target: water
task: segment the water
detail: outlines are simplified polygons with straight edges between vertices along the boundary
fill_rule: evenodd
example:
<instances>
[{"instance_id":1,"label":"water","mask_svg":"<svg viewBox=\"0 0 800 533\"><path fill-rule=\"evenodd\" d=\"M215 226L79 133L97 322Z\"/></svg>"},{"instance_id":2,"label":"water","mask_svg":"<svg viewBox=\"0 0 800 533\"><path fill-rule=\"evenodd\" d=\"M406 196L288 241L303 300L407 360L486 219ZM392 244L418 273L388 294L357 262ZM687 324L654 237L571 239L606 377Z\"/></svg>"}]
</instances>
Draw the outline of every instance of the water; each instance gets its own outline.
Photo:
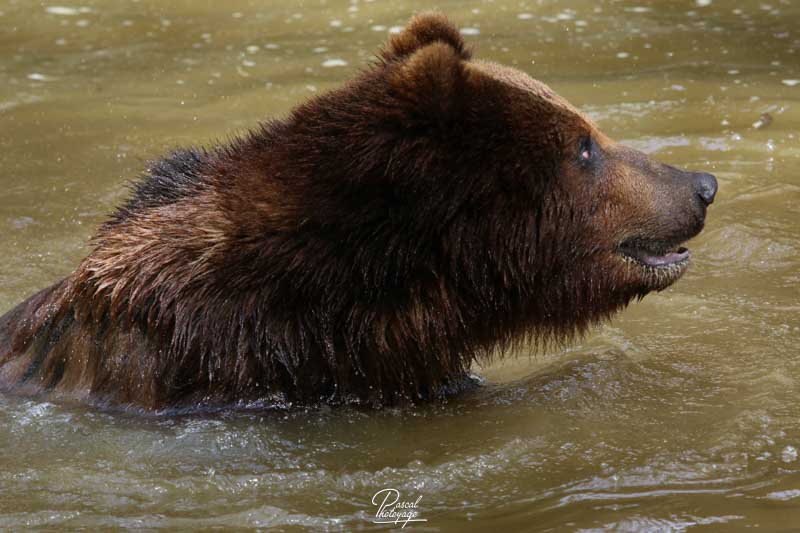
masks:
<instances>
[{"instance_id":1,"label":"water","mask_svg":"<svg viewBox=\"0 0 800 533\"><path fill-rule=\"evenodd\" d=\"M374 521L373 494L384 488L397 488L405 501L420 499L418 531L521 531L557 529L664 530L796 527L800 520L800 390L800 31L800 7L788 1L592 2L443 1L437 4L464 27L479 56L513 65L541 79L592 115L609 135L671 164L716 173L721 188L704 233L693 243L694 265L677 286L631 307L610 324L563 351L523 354L480 370L488 384L466 396L406 411L329 410L221 413L177 418L145 417L21 399L0 398L0 527L172 527L178 529L255 526L292 530L386 530ZM292 104L346 80L371 57L390 31L424 3L323 0L300 2L121 2L0 0L0 312L71 271L87 250L85 240L126 193L125 185L150 159L180 144L208 143L254 125L257 118L285 114Z\"/></svg>"}]
</instances>

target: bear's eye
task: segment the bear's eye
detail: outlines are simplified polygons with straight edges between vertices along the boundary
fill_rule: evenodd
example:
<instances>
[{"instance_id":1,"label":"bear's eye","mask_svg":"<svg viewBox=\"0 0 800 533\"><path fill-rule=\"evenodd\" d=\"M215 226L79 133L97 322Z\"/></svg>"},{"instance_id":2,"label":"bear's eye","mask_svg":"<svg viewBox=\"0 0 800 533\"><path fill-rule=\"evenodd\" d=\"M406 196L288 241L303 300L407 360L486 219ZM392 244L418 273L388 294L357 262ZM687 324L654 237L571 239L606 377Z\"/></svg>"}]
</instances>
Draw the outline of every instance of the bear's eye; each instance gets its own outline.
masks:
<instances>
[{"instance_id":1,"label":"bear's eye","mask_svg":"<svg viewBox=\"0 0 800 533\"><path fill-rule=\"evenodd\" d=\"M579 153L581 161L590 161L593 156L593 145L591 136L587 135L581 139L579 149Z\"/></svg>"}]
</instances>

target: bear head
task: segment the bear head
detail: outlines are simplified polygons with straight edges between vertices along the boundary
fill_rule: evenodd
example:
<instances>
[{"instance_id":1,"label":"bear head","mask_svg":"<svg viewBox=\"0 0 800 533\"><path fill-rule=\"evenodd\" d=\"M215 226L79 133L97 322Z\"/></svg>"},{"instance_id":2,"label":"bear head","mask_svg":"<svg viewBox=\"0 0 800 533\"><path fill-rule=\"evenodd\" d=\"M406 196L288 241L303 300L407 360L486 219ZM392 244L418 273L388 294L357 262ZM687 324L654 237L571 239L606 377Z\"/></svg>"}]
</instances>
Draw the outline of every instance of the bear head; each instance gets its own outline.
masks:
<instances>
[{"instance_id":1,"label":"bear head","mask_svg":"<svg viewBox=\"0 0 800 533\"><path fill-rule=\"evenodd\" d=\"M486 344L523 335L529 338L565 338L649 292L662 290L680 278L689 265L689 251L681 245L700 232L718 185L711 174L681 170L619 145L602 133L594 122L544 84L515 69L474 58L457 29L441 14L417 15L404 31L390 38L377 63L343 88L312 100L295 111L292 122L307 131L301 137L309 172L316 176L314 212L304 211L308 198L295 201L305 220L329 227L334 220L342 241L354 244L352 260L372 287L395 287L444 295L460 319L485 333Z\"/></svg>"}]
</instances>

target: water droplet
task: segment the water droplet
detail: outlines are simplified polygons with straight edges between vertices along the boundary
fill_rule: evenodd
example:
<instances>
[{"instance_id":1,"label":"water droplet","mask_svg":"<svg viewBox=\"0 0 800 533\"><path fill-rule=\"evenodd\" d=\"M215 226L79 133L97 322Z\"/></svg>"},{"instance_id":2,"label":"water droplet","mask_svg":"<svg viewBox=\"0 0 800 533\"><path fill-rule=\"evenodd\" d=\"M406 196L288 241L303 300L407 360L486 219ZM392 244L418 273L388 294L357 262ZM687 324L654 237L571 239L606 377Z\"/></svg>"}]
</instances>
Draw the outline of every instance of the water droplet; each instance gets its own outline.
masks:
<instances>
[{"instance_id":1,"label":"water droplet","mask_svg":"<svg viewBox=\"0 0 800 533\"><path fill-rule=\"evenodd\" d=\"M795 461L797 459L798 455L797 449L794 446L788 445L783 450L781 454L782 461L787 463Z\"/></svg>"},{"instance_id":2,"label":"water droplet","mask_svg":"<svg viewBox=\"0 0 800 533\"><path fill-rule=\"evenodd\" d=\"M321 66L325 68L329 68L346 66L349 64L345 60L337 58L332 58L322 62Z\"/></svg>"},{"instance_id":3,"label":"water droplet","mask_svg":"<svg viewBox=\"0 0 800 533\"><path fill-rule=\"evenodd\" d=\"M464 35L479 35L481 31L477 28L471 27L463 27L465 28L461 28L460 33Z\"/></svg>"},{"instance_id":4,"label":"water droplet","mask_svg":"<svg viewBox=\"0 0 800 533\"><path fill-rule=\"evenodd\" d=\"M800 79L786 79L782 80L783 84L788 86L791 87L798 86L796 85L800 84Z\"/></svg>"},{"instance_id":5,"label":"water droplet","mask_svg":"<svg viewBox=\"0 0 800 533\"><path fill-rule=\"evenodd\" d=\"M56 79L52 77L41 73L32 73L27 76L29 80L38 81L51 81Z\"/></svg>"},{"instance_id":6,"label":"water droplet","mask_svg":"<svg viewBox=\"0 0 800 533\"><path fill-rule=\"evenodd\" d=\"M73 16L79 14L80 12L78 8L63 6L50 6L46 8L46 12L52 14L56 15L69 16Z\"/></svg>"}]
</instances>

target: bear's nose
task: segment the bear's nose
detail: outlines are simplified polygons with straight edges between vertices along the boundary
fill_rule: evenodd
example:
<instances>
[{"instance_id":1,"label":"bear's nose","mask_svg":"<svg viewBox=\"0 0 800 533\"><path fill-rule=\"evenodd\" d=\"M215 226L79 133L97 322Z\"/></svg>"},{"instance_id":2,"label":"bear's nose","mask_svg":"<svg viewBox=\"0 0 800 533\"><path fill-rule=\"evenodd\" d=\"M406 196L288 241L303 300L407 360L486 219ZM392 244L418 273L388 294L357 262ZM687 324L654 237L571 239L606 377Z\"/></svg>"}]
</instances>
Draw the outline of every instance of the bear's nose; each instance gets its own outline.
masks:
<instances>
[{"instance_id":1,"label":"bear's nose","mask_svg":"<svg viewBox=\"0 0 800 533\"><path fill-rule=\"evenodd\" d=\"M694 188L699 197L704 201L707 206L713 203L718 187L716 178L712 174L706 173L696 173L694 180Z\"/></svg>"}]
</instances>

